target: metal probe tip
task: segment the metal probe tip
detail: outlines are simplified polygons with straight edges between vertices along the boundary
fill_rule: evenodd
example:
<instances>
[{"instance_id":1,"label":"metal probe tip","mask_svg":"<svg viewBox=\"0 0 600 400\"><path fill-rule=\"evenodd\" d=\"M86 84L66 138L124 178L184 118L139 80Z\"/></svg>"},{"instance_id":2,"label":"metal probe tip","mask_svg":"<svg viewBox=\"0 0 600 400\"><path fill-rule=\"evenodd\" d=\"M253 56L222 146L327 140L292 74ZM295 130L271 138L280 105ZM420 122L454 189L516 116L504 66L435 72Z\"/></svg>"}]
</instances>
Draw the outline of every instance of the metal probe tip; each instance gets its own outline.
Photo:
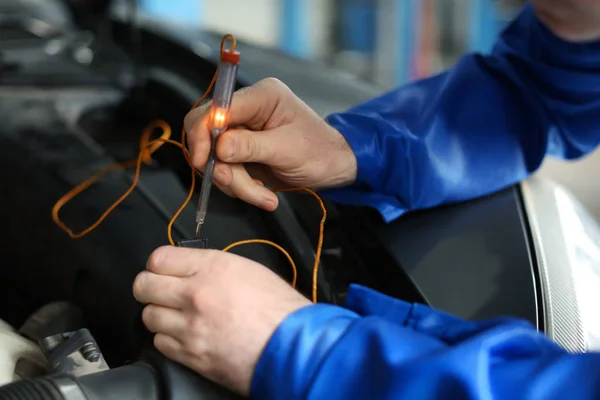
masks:
<instances>
[{"instance_id":1,"label":"metal probe tip","mask_svg":"<svg viewBox=\"0 0 600 400\"><path fill-rule=\"evenodd\" d=\"M196 224L196 233L195 231L196 238L200 238L200 231L202 226L202 222L201 224L200 222Z\"/></svg>"}]
</instances>

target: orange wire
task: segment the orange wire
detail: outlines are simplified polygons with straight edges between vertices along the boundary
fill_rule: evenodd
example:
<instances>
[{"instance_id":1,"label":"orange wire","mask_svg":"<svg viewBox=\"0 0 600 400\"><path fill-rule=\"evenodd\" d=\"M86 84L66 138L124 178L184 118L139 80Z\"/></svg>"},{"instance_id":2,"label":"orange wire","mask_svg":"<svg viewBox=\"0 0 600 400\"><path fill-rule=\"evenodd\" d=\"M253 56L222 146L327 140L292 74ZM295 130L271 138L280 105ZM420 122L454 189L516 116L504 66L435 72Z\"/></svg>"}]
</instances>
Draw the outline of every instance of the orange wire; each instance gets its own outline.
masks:
<instances>
[{"instance_id":1,"label":"orange wire","mask_svg":"<svg viewBox=\"0 0 600 400\"><path fill-rule=\"evenodd\" d=\"M142 134L140 144L140 152L137 159L114 165L101 170L71 190L55 203L52 210L53 221L73 239L78 239L88 234L99 226L108 216L117 207L130 195L138 184L142 162L148 164L152 161L151 155L170 139L172 131L168 123L159 120L151 123L145 128ZM110 172L120 169L130 168L136 166L133 182L127 191L118 199L90 226L79 233L75 233L63 223L59 216L60 209L67 203L94 184L103 176ZM191 200L195 187L195 167L193 171L192 182L185 202L174 214L168 225L168 235L170 244L175 245L172 236L172 226L183 210ZM200 99L192 106L192 110L199 106L207 97L215 84L218 73L218 67L208 87ZM191 156L185 147L185 128L182 128L181 143L173 141L168 142L182 148L185 157L191 167ZM230 51L234 51L236 46L236 38L229 34L223 37L220 48L222 54L228 38L232 41ZM150 135L157 127L162 129L161 140L154 141L150 144Z\"/></svg>"},{"instance_id":2,"label":"orange wire","mask_svg":"<svg viewBox=\"0 0 600 400\"><path fill-rule=\"evenodd\" d=\"M164 142L180 144L169 139L171 132L170 126L165 121L154 121L145 128L140 141L140 152L137 160L132 160L105 168L75 187L56 202L52 209L52 218L55 223L68 234L71 238L76 239L83 237L98 227L118 205L122 203L134 190L139 180L140 172L142 163L150 163L152 153L158 149ZM118 169L128 168L135 165L136 169L133 181L127 191L118 199L93 223L87 228L78 233L75 233L63 223L59 216L60 209L78 195L98 181L101 177L108 173ZM150 136L157 127L164 129L160 138L150 141Z\"/></svg>"},{"instance_id":3,"label":"orange wire","mask_svg":"<svg viewBox=\"0 0 600 400\"><path fill-rule=\"evenodd\" d=\"M168 123L158 120L150 123L143 131L140 141L140 151L137 159L128 161L105 168L95 174L72 189L56 202L52 209L52 220L73 239L78 239L88 234L98 227L135 189L139 181L142 164L150 164L152 160L152 154L158 150L164 143L172 144L180 148L192 172L192 178L188 194L184 202L174 214L167 226L167 234L170 245L175 245L172 235L172 227L179 216L192 199L195 190L196 174L200 174L192 164L191 155L186 146L186 129L182 128L181 143L170 139L172 131ZM134 178L129 188L93 223L88 227L77 233L73 232L60 218L59 212L66 204L98 181L105 175L116 170L129 168L135 166ZM313 190L303 188L273 190L277 192L283 192L304 191L313 195L319 202L323 215L320 223L319 236L313 269L312 284L312 301L317 303L317 292L318 270L323 245L324 227L327 215L323 201ZM297 268L292 258L284 248L273 242L261 239L253 239L238 241L229 245L221 251L226 252L241 245L257 243L270 245L283 253L291 265L293 273L292 286L295 287L297 279ZM215 84L218 73L218 67L207 89L202 96L190 109L193 110L205 101ZM222 38L220 50L222 55L225 50L225 44L227 39L231 40L230 53L236 50L236 38L229 34ZM150 140L152 133L158 129L162 130L160 137L156 139Z\"/></svg>"},{"instance_id":4,"label":"orange wire","mask_svg":"<svg viewBox=\"0 0 600 400\"><path fill-rule=\"evenodd\" d=\"M325 225L327 217L327 211L324 202L316 192L307 188L289 188L287 189L276 189L275 192L294 192L303 191L310 194L318 200L322 213L322 217L319 224L319 230L317 246L312 274L312 300L315 304L317 301L317 294L318 272L323 246Z\"/></svg>"},{"instance_id":5,"label":"orange wire","mask_svg":"<svg viewBox=\"0 0 600 400\"><path fill-rule=\"evenodd\" d=\"M292 283L292 287L296 287L297 275L297 270L294 262L292 258L288 252L284 248L277 244L273 242L267 240L259 239L250 239L248 240L244 240L233 243L225 247L222 251L227 252L234 248L242 245L251 244L266 244L274 247L284 254L287 259L292 267L293 272Z\"/></svg>"},{"instance_id":6,"label":"orange wire","mask_svg":"<svg viewBox=\"0 0 600 400\"><path fill-rule=\"evenodd\" d=\"M322 217L319 226L319 234L312 274L312 300L315 304L317 301L317 295L318 273L324 238L324 231L327 214L326 208L323 201L317 193L307 188L288 188L286 189L275 189L274 192L296 192L303 191L310 194L316 198L319 203L322 213ZM277 244L270 241L259 239L252 239L250 240L245 240L233 243L226 247L222 251L226 252L241 245L258 243L271 245L279 250L286 256L292 267L293 271L293 281L292 286L295 288L297 276L297 270L293 260L287 251Z\"/></svg>"}]
</instances>

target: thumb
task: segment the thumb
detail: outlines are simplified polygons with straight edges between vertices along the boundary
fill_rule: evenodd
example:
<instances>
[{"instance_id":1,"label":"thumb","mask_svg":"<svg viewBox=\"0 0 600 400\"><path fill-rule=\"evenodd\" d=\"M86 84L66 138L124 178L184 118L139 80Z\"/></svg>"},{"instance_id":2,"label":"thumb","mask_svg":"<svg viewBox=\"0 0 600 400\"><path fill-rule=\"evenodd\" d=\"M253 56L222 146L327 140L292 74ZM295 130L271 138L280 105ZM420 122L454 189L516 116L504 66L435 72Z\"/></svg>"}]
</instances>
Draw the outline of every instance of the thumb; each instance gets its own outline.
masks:
<instances>
[{"instance_id":1,"label":"thumb","mask_svg":"<svg viewBox=\"0 0 600 400\"><path fill-rule=\"evenodd\" d=\"M233 129L226 132L219 138L216 149L218 158L223 161L229 163L260 163L275 167L280 166L291 158L295 152L289 150L294 147L287 140L283 140L284 135L277 129L257 132L243 129Z\"/></svg>"}]
</instances>

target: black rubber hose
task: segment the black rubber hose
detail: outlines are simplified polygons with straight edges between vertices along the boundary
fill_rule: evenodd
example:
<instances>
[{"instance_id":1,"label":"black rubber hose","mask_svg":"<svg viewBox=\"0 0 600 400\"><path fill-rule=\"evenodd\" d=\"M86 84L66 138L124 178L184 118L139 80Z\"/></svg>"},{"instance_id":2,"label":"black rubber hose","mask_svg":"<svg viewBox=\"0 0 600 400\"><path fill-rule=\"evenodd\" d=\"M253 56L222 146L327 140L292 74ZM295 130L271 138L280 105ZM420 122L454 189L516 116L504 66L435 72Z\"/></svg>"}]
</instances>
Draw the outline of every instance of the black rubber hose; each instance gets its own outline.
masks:
<instances>
[{"instance_id":1,"label":"black rubber hose","mask_svg":"<svg viewBox=\"0 0 600 400\"><path fill-rule=\"evenodd\" d=\"M121 367L79 377L67 375L60 375L20 381L0 387L0 400L185 400L189 399L202 400L242 400L239 396L209 381L183 366L166 359L156 352L146 352L146 360Z\"/></svg>"},{"instance_id":2,"label":"black rubber hose","mask_svg":"<svg viewBox=\"0 0 600 400\"><path fill-rule=\"evenodd\" d=\"M147 364L139 363L84 376L78 378L66 375L18 381L0 388L0 400L121 400L125 399L132 400L163 400L163 396L160 391L159 379L154 369Z\"/></svg>"},{"instance_id":3,"label":"black rubber hose","mask_svg":"<svg viewBox=\"0 0 600 400\"><path fill-rule=\"evenodd\" d=\"M2 387L0 387L0 400L66 400L49 378L39 378L41 379L19 381Z\"/></svg>"},{"instance_id":4,"label":"black rubber hose","mask_svg":"<svg viewBox=\"0 0 600 400\"><path fill-rule=\"evenodd\" d=\"M126 399L135 400L163 400L159 384L160 380L155 371L151 366L143 363L139 363L97 373L83 376L78 379L79 385L85 394L87 400L122 400Z\"/></svg>"}]
</instances>

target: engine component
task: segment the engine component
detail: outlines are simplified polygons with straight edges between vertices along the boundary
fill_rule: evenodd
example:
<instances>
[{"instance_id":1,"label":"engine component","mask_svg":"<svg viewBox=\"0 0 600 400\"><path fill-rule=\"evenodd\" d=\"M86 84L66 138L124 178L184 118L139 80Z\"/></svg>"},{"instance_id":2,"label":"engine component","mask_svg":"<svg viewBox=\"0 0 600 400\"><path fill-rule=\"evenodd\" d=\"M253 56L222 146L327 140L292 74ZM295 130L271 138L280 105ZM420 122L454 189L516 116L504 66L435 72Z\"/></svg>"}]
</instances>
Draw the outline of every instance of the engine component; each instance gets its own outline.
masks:
<instances>
[{"instance_id":1,"label":"engine component","mask_svg":"<svg viewBox=\"0 0 600 400\"><path fill-rule=\"evenodd\" d=\"M23 380L0 388L0 400L111 400L115 399L142 400L185 400L189 399L208 400L226 400L240 399L237 395L231 393L196 374L192 371L163 357L155 351L148 351L143 356L141 360L133 364L118 368L78 377L66 374L30 380Z\"/></svg>"},{"instance_id":2,"label":"engine component","mask_svg":"<svg viewBox=\"0 0 600 400\"><path fill-rule=\"evenodd\" d=\"M28 368L32 366L38 369L45 370L47 363L43 353L37 344L30 340L22 336L6 323L0 320L0 386L16 381L24 377L19 371L19 364L23 368Z\"/></svg>"},{"instance_id":3,"label":"engine component","mask_svg":"<svg viewBox=\"0 0 600 400\"><path fill-rule=\"evenodd\" d=\"M28 318L19 329L19 333L37 343L46 337L51 336L57 333L68 332L76 330L84 325L84 321L81 309L66 301L58 301L46 304L33 313Z\"/></svg>"},{"instance_id":4,"label":"engine component","mask_svg":"<svg viewBox=\"0 0 600 400\"><path fill-rule=\"evenodd\" d=\"M70 374L74 376L81 376L93 373L104 371L109 369L100 350L95 340L87 329L80 329L80 330L72 332L58 334L44 338L40 344L48 359L52 372Z\"/></svg>"},{"instance_id":5,"label":"engine component","mask_svg":"<svg viewBox=\"0 0 600 400\"><path fill-rule=\"evenodd\" d=\"M200 238L196 239L189 239L183 240L176 242L176 246L179 247L190 248L203 249L207 249L208 247L208 239L206 238Z\"/></svg>"}]
</instances>

